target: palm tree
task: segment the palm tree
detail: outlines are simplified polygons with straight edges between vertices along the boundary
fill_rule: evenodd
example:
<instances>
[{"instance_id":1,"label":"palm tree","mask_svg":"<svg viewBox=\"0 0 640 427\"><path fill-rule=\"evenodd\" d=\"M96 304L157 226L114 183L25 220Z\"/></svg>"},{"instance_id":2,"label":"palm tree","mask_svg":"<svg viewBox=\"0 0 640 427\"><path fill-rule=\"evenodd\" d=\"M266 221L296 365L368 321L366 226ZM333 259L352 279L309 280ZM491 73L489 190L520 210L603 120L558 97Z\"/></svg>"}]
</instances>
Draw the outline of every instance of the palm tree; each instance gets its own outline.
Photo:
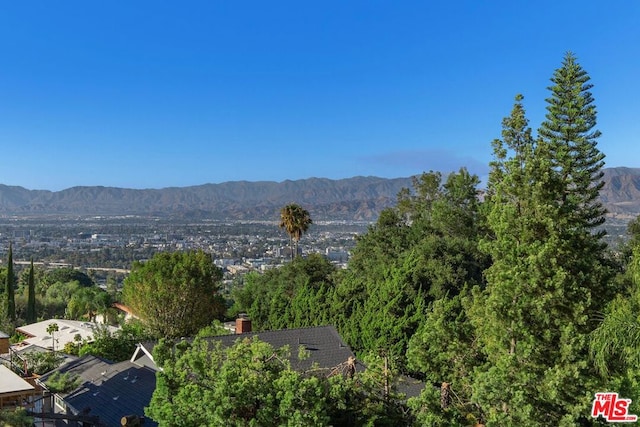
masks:
<instances>
[{"instance_id":1,"label":"palm tree","mask_svg":"<svg viewBox=\"0 0 640 427\"><path fill-rule=\"evenodd\" d=\"M59 332L59 327L57 323L51 323L46 327L46 331L50 336L51 334L52 342L52 351L55 352L55 345L56 341L55 336L55 332Z\"/></svg>"},{"instance_id":2,"label":"palm tree","mask_svg":"<svg viewBox=\"0 0 640 427\"><path fill-rule=\"evenodd\" d=\"M109 310L112 304L111 297L107 292L97 287L84 287L75 292L72 296L67 306L67 316L72 319L79 319L86 316L90 322L96 322L96 316L99 314L105 315Z\"/></svg>"},{"instance_id":3,"label":"palm tree","mask_svg":"<svg viewBox=\"0 0 640 427\"><path fill-rule=\"evenodd\" d=\"M290 239L290 247L292 251L292 261L295 255L297 255L298 243L303 234L307 231L312 222L309 212L307 210L296 204L290 204L283 207L280 212L281 220L279 226L280 228L284 228L289 235Z\"/></svg>"}]
</instances>

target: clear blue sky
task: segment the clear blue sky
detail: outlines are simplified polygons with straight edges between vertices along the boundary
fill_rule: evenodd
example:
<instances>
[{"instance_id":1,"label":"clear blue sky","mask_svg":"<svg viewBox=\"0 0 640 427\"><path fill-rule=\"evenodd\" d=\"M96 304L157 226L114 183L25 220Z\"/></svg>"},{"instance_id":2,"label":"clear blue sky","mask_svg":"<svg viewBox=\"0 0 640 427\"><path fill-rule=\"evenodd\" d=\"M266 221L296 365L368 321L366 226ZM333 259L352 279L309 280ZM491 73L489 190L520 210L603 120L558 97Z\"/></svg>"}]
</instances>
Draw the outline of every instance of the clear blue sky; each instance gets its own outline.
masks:
<instances>
[{"instance_id":1,"label":"clear blue sky","mask_svg":"<svg viewBox=\"0 0 640 427\"><path fill-rule=\"evenodd\" d=\"M509 114L515 94L522 93L532 127L536 129L543 118L549 79L567 51L572 51L591 77L598 112L599 147L607 156L607 166L640 167L640 2L636 0L442 1L130 1L4 1L0 9L0 183L35 189L59 190L84 184L134 188L157 188L241 180L258 181L323 177L337 179L361 175L404 177L430 170L451 171L463 166L482 177L491 158L491 141L500 135L502 117Z\"/></svg>"}]
</instances>

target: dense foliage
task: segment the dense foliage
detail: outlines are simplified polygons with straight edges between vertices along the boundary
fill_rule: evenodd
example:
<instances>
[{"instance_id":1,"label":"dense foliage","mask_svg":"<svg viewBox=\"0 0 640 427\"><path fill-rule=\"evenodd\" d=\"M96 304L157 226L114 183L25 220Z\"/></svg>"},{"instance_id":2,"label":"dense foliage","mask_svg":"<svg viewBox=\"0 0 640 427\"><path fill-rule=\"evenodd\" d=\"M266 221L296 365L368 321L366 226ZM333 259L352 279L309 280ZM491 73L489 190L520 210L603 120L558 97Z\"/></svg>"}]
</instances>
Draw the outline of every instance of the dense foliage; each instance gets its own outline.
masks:
<instances>
[{"instance_id":1,"label":"dense foliage","mask_svg":"<svg viewBox=\"0 0 640 427\"><path fill-rule=\"evenodd\" d=\"M13 268L13 263L12 246L10 243L9 247L7 261L7 271L5 279L6 307L7 318L12 321L16 320L15 290L15 278Z\"/></svg>"},{"instance_id":2,"label":"dense foliage","mask_svg":"<svg viewBox=\"0 0 640 427\"><path fill-rule=\"evenodd\" d=\"M33 417L28 416L26 410L23 408L17 408L14 410L4 409L0 409L0 426L9 427L33 427Z\"/></svg>"},{"instance_id":3,"label":"dense foliage","mask_svg":"<svg viewBox=\"0 0 640 427\"><path fill-rule=\"evenodd\" d=\"M182 426L356 426L375 425L386 426L406 425L412 421L396 393L384 393L383 370L380 359L371 360L367 371L350 376L341 374L327 376L316 371L302 372L292 370L288 358L289 352L299 350L285 348L275 349L268 344L257 339L239 339L230 347L222 347L219 341L196 338L192 343L183 341L176 345L163 341L154 348L154 358L163 368L157 375L157 386L146 414L163 425Z\"/></svg>"},{"instance_id":4,"label":"dense foliage","mask_svg":"<svg viewBox=\"0 0 640 427\"><path fill-rule=\"evenodd\" d=\"M122 293L123 300L144 323L153 336L176 338L194 335L199 329L210 324L213 320L221 318L224 310L224 304L218 294L222 273L220 269L214 265L210 255L202 251L190 251L186 252L160 253L144 263L138 262L134 264L131 273L125 280Z\"/></svg>"},{"instance_id":5,"label":"dense foliage","mask_svg":"<svg viewBox=\"0 0 640 427\"><path fill-rule=\"evenodd\" d=\"M136 321L131 321L126 323L118 330L112 333L105 327L98 328L94 331L91 342L85 342L71 343L67 352L81 356L89 354L114 362L118 362L126 360L130 358L134 352L137 344L151 339L141 323Z\"/></svg>"},{"instance_id":6,"label":"dense foliage","mask_svg":"<svg viewBox=\"0 0 640 427\"><path fill-rule=\"evenodd\" d=\"M87 274L71 268L58 268L52 269L37 267L32 264L14 274L12 263L8 263L7 267L0 269L0 279L4 284L0 292L0 299L3 303L0 307L0 330L11 332L15 327L36 322L43 319L64 318L79 320L95 320L97 315L101 315L111 323L116 323L120 320L111 305L117 297L117 292L108 292L98 287ZM6 285L10 277L13 285L9 291Z\"/></svg>"},{"instance_id":7,"label":"dense foliage","mask_svg":"<svg viewBox=\"0 0 640 427\"><path fill-rule=\"evenodd\" d=\"M478 197L478 179L463 169L446 177L432 171L415 178L413 188L400 192L397 205L382 212L378 220L358 241L345 272L310 268L321 261L311 259L250 279L236 300L237 310L247 310L258 329L329 323L335 324L346 341L360 354L371 352L389 355L404 371L451 391L457 398L444 405L439 390L427 386L421 397L410 404L418 422L424 425L472 425L476 423L498 426L598 425L589 413L595 392L614 389L637 401L640 396L637 282L633 270L623 275L625 261L637 262L638 254L631 255L636 237L617 259L606 246L600 226L606 213L598 197L602 184L603 155L597 148L596 114L589 77L570 52L552 76L546 116L536 137L530 129L521 95L503 124L502 138L493 142L494 154L485 198ZM321 272L313 281L308 269Z\"/></svg>"},{"instance_id":8,"label":"dense foliage","mask_svg":"<svg viewBox=\"0 0 640 427\"><path fill-rule=\"evenodd\" d=\"M246 312L251 318L253 323L261 330L314 326L331 323L332 317L333 296L335 268L323 257L317 254L313 254L305 258L299 257L280 268L269 270L263 274L252 273L246 276L244 287L235 291L234 296L236 305L233 310Z\"/></svg>"},{"instance_id":9,"label":"dense foliage","mask_svg":"<svg viewBox=\"0 0 640 427\"><path fill-rule=\"evenodd\" d=\"M37 321L36 301L35 274L33 260L31 260L27 281L27 297L26 320L25 318L27 324L33 323Z\"/></svg>"}]
</instances>

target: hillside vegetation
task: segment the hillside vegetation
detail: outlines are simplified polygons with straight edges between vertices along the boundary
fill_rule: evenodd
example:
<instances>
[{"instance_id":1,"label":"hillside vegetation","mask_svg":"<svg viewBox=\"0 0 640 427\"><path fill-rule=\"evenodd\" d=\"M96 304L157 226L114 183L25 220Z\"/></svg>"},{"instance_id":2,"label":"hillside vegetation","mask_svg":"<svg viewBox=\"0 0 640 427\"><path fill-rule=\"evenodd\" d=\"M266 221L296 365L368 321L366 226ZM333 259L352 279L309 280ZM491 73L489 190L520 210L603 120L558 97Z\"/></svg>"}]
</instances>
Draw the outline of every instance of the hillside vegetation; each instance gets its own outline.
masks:
<instances>
[{"instance_id":1,"label":"hillside vegetation","mask_svg":"<svg viewBox=\"0 0 640 427\"><path fill-rule=\"evenodd\" d=\"M421 425L554 426L601 425L604 413L591 414L595 393L612 390L634 401L629 413L637 413L640 339L634 331L639 330L637 314L640 280L637 219L629 228L633 235L628 246L615 256L604 240L605 200L623 212L625 197L632 197L636 183L627 169L603 171L604 155L597 148L596 112L587 74L569 53L553 77L546 118L535 135L528 124L522 96L517 96L511 114L502 121L502 137L493 141L493 159L484 200L477 199L479 179L464 169L445 177L431 171L413 179L412 189L402 190L394 207L383 210L376 223L358 241L347 269L338 271L318 256L296 261L278 270L248 277L243 289L236 292L236 310L248 312L257 328L272 329L332 323L359 355L373 354L385 356L396 369L423 379L427 385L419 398L409 401L413 418L405 422Z\"/></svg>"}]
</instances>

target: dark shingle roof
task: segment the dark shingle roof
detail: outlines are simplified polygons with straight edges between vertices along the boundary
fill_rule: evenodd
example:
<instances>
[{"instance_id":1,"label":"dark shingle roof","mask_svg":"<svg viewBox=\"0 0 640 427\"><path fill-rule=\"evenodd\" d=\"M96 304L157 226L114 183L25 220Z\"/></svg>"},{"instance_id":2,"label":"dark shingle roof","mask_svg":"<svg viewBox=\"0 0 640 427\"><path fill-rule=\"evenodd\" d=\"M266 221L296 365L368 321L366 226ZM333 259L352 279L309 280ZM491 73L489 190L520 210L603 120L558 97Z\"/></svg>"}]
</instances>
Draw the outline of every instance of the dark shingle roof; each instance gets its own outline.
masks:
<instances>
[{"instance_id":1,"label":"dark shingle roof","mask_svg":"<svg viewBox=\"0 0 640 427\"><path fill-rule=\"evenodd\" d=\"M333 326L319 326L313 327L253 332L241 334L224 335L206 338L211 342L218 341L225 347L231 346L238 340L255 337L264 342L268 343L277 350L285 346L289 346L291 368L300 371L305 371L315 365L322 369L330 369L345 363L352 356L355 360L355 355L343 340ZM134 356L134 362L141 366L146 366L157 369L153 363L149 360L146 354L152 354L155 344L151 342L146 342L139 345L144 349L144 353L138 350ZM300 345L307 351L308 357L302 360L298 358ZM357 370L361 370L363 365L357 364Z\"/></svg>"},{"instance_id":2,"label":"dark shingle roof","mask_svg":"<svg viewBox=\"0 0 640 427\"><path fill-rule=\"evenodd\" d=\"M395 385L398 392L405 395L406 399L420 396L421 393L425 386L425 383L417 379L408 376L400 375L396 380L394 385Z\"/></svg>"},{"instance_id":3,"label":"dark shingle roof","mask_svg":"<svg viewBox=\"0 0 640 427\"><path fill-rule=\"evenodd\" d=\"M121 426L120 420L123 416L132 415L144 416L144 407L149 405L156 383L155 372L149 368L139 366L128 361L120 362L115 364L93 356L86 356L68 363L41 378L41 382L46 382L47 378L54 372L77 374L82 384L72 392L60 394L69 405L81 412L90 407L89 415L98 416L101 422L108 426ZM145 419L145 427L158 425L149 419Z\"/></svg>"},{"instance_id":4,"label":"dark shingle roof","mask_svg":"<svg viewBox=\"0 0 640 427\"><path fill-rule=\"evenodd\" d=\"M351 350L344 342L333 326L321 326L316 327L255 332L232 335L226 335L209 338L212 340L219 341L225 346L231 346L236 340L255 337L270 344L277 349L287 345L291 354L290 359L292 369L302 371L307 370L315 364L320 368L331 369L345 362L351 357L356 358ZM308 358L300 360L298 356L300 345L308 352Z\"/></svg>"}]
</instances>

